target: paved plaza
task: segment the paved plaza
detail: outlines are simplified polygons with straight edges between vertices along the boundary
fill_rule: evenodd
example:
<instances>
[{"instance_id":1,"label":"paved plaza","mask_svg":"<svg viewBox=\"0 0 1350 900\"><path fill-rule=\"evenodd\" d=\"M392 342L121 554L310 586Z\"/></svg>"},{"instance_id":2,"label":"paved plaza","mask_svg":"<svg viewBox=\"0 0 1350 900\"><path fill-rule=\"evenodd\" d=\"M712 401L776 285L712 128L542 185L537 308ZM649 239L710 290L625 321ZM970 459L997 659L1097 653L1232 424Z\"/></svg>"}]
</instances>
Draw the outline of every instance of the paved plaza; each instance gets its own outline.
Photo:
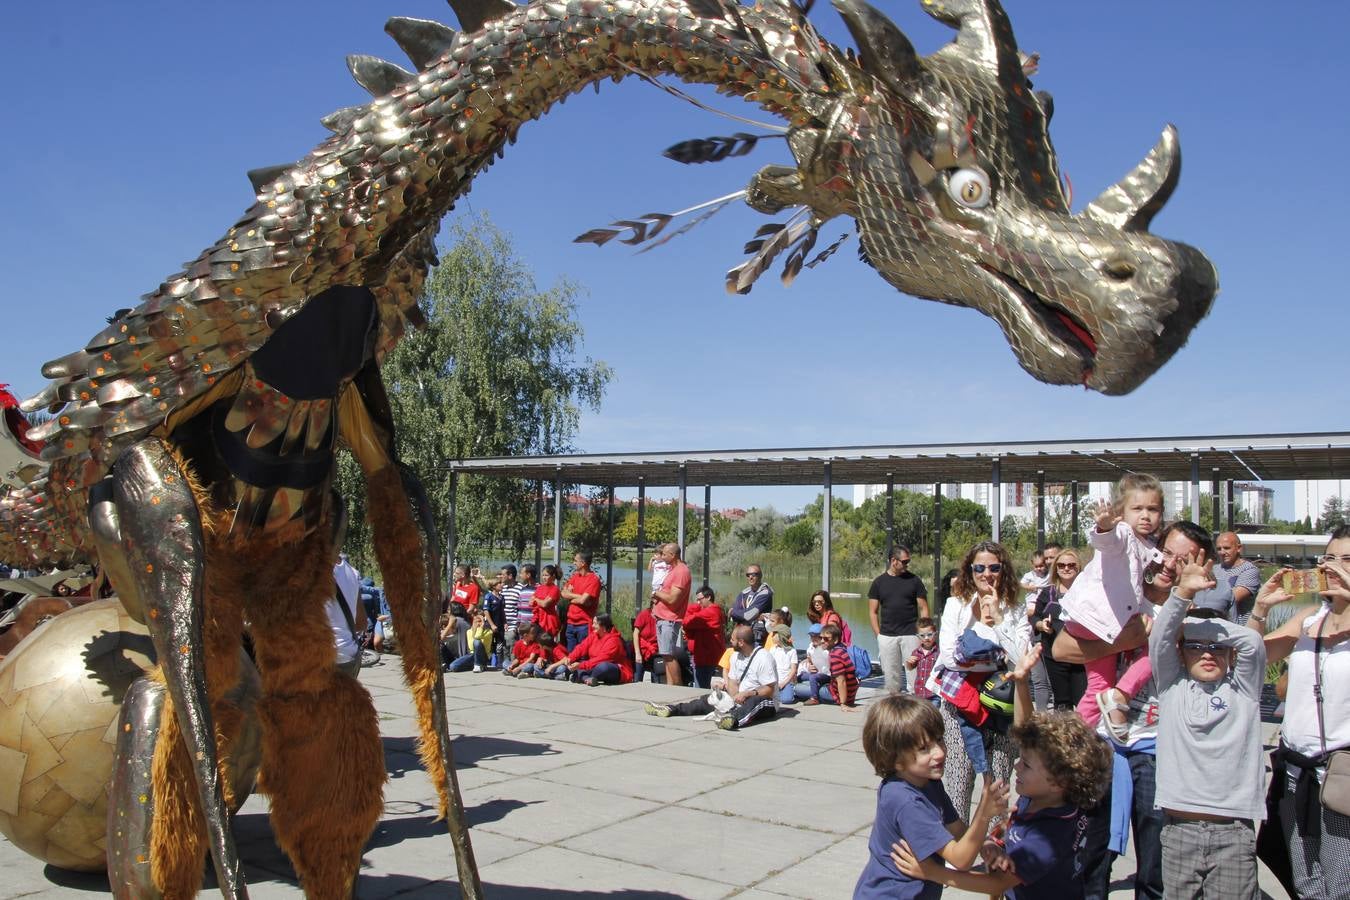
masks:
<instances>
[{"instance_id":1,"label":"paved plaza","mask_svg":"<svg viewBox=\"0 0 1350 900\"><path fill-rule=\"evenodd\" d=\"M508 678L489 672L446 676L459 779L485 893L490 898L655 900L734 897L753 900L848 898L865 860L878 783L859 746L863 716L827 706L789 707L779 719L736 732L719 732L710 722L687 718L656 719L643 714L643 701L669 702L699 693L650 683L601 688ZM384 816L366 848L356 896L363 899L458 897L451 843L435 816L432 792L413 749L414 714L394 656L361 674L379 709L388 775ZM272 840L264 798L251 797L235 820L235 832L254 899L302 898L289 863ZM68 873L43 865L0 839L0 898L95 898L109 895L106 877ZM1131 897L1131 861L1117 862L1113 897ZM1262 885L1273 898L1285 896L1263 870ZM862 692L864 704L880 685L877 677ZM946 897L975 896L947 890Z\"/></svg>"}]
</instances>

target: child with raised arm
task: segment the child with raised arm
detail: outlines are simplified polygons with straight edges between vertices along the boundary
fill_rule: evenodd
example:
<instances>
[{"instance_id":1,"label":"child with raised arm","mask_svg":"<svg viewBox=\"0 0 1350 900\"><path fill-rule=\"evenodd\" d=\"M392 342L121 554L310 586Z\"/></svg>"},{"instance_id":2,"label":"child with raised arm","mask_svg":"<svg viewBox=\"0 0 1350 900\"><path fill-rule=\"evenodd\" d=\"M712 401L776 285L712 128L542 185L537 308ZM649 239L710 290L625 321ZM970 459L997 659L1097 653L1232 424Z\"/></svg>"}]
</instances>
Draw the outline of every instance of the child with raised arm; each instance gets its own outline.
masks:
<instances>
[{"instance_id":1,"label":"child with raised arm","mask_svg":"<svg viewBox=\"0 0 1350 900\"><path fill-rule=\"evenodd\" d=\"M1152 475L1129 473L1121 479L1113 493L1113 502L1099 504L1095 512L1095 526L1087 536L1096 553L1061 600L1065 629L1076 638L1114 642L1127 622L1139 615L1145 601L1142 594L1146 567L1162 559L1154 543L1163 519L1163 498L1161 484ZM1122 740L1127 733L1128 704L1133 695L1150 680L1151 672L1148 655L1141 656L1117 677L1119 654L1108 654L1085 664L1087 687L1076 711L1091 725L1103 718L1112 736Z\"/></svg>"},{"instance_id":2,"label":"child with raised arm","mask_svg":"<svg viewBox=\"0 0 1350 900\"><path fill-rule=\"evenodd\" d=\"M988 839L981 850L987 872L979 873L952 870L933 857L923 858L908 840L892 846L891 860L907 877L921 877L933 884L993 896L1005 896L1020 900L1049 897L1055 900L1082 900L1085 888L1079 867L1079 852L1086 836L1087 822L1083 809L1097 805L1110 781L1113 753L1073 712L1034 713L1027 676L1041 653L1039 647L1028 653L1010 676L1016 681L1015 724L1010 734L1021 750L1015 768L1018 802L1000 836Z\"/></svg>"},{"instance_id":3,"label":"child with raised arm","mask_svg":"<svg viewBox=\"0 0 1350 900\"><path fill-rule=\"evenodd\" d=\"M943 788L942 776L945 759L942 717L929 702L907 694L892 693L871 703L861 737L865 754L882 781L878 790L877 811L868 844L869 859L854 889L854 900L889 898L940 898L942 885L901 871L891 856L893 844L903 841L916 858L943 868L944 863L967 870L977 861L991 819L1007 810L1007 786L997 781L983 793L970 826L962 822Z\"/></svg>"},{"instance_id":4,"label":"child with raised arm","mask_svg":"<svg viewBox=\"0 0 1350 900\"><path fill-rule=\"evenodd\" d=\"M1150 651L1159 699L1159 721L1155 804L1165 815L1161 836L1163 886L1167 897L1258 899L1255 829L1265 817L1264 765L1260 716L1260 697L1266 669L1266 649L1261 635L1246 626L1231 622L1215 610L1191 608L1196 593L1213 587L1212 566L1201 549L1195 559L1187 559L1170 596L1158 610L1150 636Z\"/></svg>"}]
</instances>

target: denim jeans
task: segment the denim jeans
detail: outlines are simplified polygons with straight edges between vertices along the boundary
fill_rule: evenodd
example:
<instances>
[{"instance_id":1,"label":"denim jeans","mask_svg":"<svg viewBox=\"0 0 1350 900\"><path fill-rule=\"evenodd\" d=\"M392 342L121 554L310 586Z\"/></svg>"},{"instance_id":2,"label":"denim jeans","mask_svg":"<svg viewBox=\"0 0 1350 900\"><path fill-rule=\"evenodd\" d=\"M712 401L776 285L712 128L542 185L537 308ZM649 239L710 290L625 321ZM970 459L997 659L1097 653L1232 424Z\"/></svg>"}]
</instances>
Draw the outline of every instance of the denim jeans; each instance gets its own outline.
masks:
<instances>
[{"instance_id":1,"label":"denim jeans","mask_svg":"<svg viewBox=\"0 0 1350 900\"><path fill-rule=\"evenodd\" d=\"M797 699L795 691L795 685L790 683L785 686L778 689L777 693L777 697L780 704L794 704Z\"/></svg>"},{"instance_id":2,"label":"denim jeans","mask_svg":"<svg viewBox=\"0 0 1350 900\"><path fill-rule=\"evenodd\" d=\"M827 675L816 673L808 673L806 679L797 683L794 687L794 693L796 700L804 701L810 699L813 695L821 703L833 704L834 700L829 688L829 679Z\"/></svg>"},{"instance_id":3,"label":"denim jeans","mask_svg":"<svg viewBox=\"0 0 1350 900\"><path fill-rule=\"evenodd\" d=\"M588 636L590 625L579 625L567 624L565 627L564 637L566 650L569 653Z\"/></svg>"},{"instance_id":4,"label":"denim jeans","mask_svg":"<svg viewBox=\"0 0 1350 900\"><path fill-rule=\"evenodd\" d=\"M701 666L695 665L693 671L696 686L702 689L711 689L711 679L715 676L717 669L717 665L707 666Z\"/></svg>"},{"instance_id":5,"label":"denim jeans","mask_svg":"<svg viewBox=\"0 0 1350 900\"><path fill-rule=\"evenodd\" d=\"M1134 788L1131 818L1133 846L1136 860L1135 897L1159 900L1163 897L1161 836L1164 819L1162 812L1153 808L1156 785L1156 760L1153 755L1141 752L1126 755ZM1109 894L1111 866L1117 856L1109 850L1111 810L1111 792L1110 787L1096 808L1088 810L1088 826L1080 858L1086 900L1106 900Z\"/></svg>"},{"instance_id":6,"label":"denim jeans","mask_svg":"<svg viewBox=\"0 0 1350 900\"><path fill-rule=\"evenodd\" d=\"M449 672L464 672L474 665L486 667L489 661L489 657L481 640L475 640L472 652L459 657L449 664Z\"/></svg>"},{"instance_id":7,"label":"denim jeans","mask_svg":"<svg viewBox=\"0 0 1350 900\"><path fill-rule=\"evenodd\" d=\"M612 662L606 661L598 663L588 674L597 684L619 684L622 680L622 672L618 665Z\"/></svg>"}]
</instances>

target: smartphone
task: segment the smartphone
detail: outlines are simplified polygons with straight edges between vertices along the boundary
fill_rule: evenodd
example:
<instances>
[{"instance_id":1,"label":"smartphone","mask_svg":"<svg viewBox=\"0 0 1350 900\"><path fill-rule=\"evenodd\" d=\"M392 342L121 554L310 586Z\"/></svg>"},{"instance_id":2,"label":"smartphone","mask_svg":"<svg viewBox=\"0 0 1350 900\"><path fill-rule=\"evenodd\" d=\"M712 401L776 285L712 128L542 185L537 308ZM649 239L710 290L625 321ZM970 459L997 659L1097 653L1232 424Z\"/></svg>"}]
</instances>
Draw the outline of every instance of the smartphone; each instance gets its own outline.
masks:
<instances>
[{"instance_id":1,"label":"smartphone","mask_svg":"<svg viewBox=\"0 0 1350 900\"><path fill-rule=\"evenodd\" d=\"M1319 569L1305 569L1285 572L1283 576L1283 588L1286 593L1293 595L1307 593L1318 593L1325 592L1328 588L1327 580L1324 572Z\"/></svg>"}]
</instances>

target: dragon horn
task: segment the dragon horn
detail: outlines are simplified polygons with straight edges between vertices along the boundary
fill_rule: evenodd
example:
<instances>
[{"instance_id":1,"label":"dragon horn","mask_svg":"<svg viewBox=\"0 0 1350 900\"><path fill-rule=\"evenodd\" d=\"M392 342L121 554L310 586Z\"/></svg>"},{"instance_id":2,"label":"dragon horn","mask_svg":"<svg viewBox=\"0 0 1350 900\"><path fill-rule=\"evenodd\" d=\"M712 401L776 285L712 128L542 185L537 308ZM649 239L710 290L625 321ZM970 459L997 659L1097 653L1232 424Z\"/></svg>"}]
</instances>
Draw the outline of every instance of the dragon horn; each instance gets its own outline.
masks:
<instances>
[{"instance_id":1,"label":"dragon horn","mask_svg":"<svg viewBox=\"0 0 1350 900\"><path fill-rule=\"evenodd\" d=\"M843 19L858 47L859 62L864 70L883 81L900 96L907 96L913 93L911 85L919 73L920 64L918 56L912 44L902 31L887 16L862 0L833 0L833 4Z\"/></svg>"},{"instance_id":2,"label":"dragon horn","mask_svg":"<svg viewBox=\"0 0 1350 900\"><path fill-rule=\"evenodd\" d=\"M1008 17L1000 4L995 0L924 0L923 9L933 18L957 29L956 51L966 58L976 60L995 73L1024 78L1023 59L1018 50Z\"/></svg>"},{"instance_id":3,"label":"dragon horn","mask_svg":"<svg viewBox=\"0 0 1350 900\"><path fill-rule=\"evenodd\" d=\"M1179 180L1181 165L1179 138L1176 128L1169 124L1164 130L1158 142L1142 162L1118 182L1105 190L1083 210L1083 214L1092 219L1124 231L1146 231L1153 218L1168 201Z\"/></svg>"}]
</instances>

